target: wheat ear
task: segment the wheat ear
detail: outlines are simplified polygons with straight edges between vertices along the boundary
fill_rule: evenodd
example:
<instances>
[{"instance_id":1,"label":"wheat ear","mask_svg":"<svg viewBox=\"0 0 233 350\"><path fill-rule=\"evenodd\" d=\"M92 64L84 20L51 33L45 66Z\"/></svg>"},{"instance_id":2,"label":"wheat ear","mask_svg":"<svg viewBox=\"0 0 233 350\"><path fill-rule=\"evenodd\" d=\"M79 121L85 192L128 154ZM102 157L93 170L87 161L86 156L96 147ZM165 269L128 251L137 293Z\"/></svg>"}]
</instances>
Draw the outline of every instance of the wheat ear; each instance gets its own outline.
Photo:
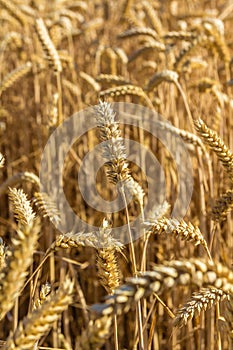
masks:
<instances>
[{"instance_id":1,"label":"wheat ear","mask_svg":"<svg viewBox=\"0 0 233 350\"><path fill-rule=\"evenodd\" d=\"M34 194L34 198L33 202L34 202L40 214L44 217L48 217L51 221L52 222L58 223L60 221L61 215L56 205L53 201L48 195L49 194L42 192L44 193L35 192Z\"/></svg>"},{"instance_id":2,"label":"wheat ear","mask_svg":"<svg viewBox=\"0 0 233 350\"><path fill-rule=\"evenodd\" d=\"M24 14L22 12L13 2L14 1L6 0L0 0L0 5L4 8L18 21L23 25L27 24L26 23L26 18Z\"/></svg>"},{"instance_id":3,"label":"wheat ear","mask_svg":"<svg viewBox=\"0 0 233 350\"><path fill-rule=\"evenodd\" d=\"M43 304L39 307L33 310L19 325L15 332L9 336L6 345L6 350L15 349L21 350L24 349L33 349L34 344L52 327L53 323L59 319L62 312L67 309L68 305L72 302L73 284L69 278L66 279L56 292L51 294Z\"/></svg>"},{"instance_id":4,"label":"wheat ear","mask_svg":"<svg viewBox=\"0 0 233 350\"><path fill-rule=\"evenodd\" d=\"M111 295L115 289L115 288L119 286L120 278L120 273L119 268L117 262L116 251L119 250L119 246L115 247L111 245L109 247L109 241L108 237L111 236L111 228L108 221L104 218L102 226L99 230L99 235L100 239L99 243L100 247L97 251L97 261L98 275L100 279L102 285L106 290Z\"/></svg>"},{"instance_id":5,"label":"wheat ear","mask_svg":"<svg viewBox=\"0 0 233 350\"><path fill-rule=\"evenodd\" d=\"M233 154L218 135L216 132L207 127L207 126L202 119L197 119L199 120L194 121L194 124L198 133L203 140L205 144L207 144L216 154L218 158L221 162L222 163L224 168L232 181L233 179Z\"/></svg>"},{"instance_id":6,"label":"wheat ear","mask_svg":"<svg viewBox=\"0 0 233 350\"><path fill-rule=\"evenodd\" d=\"M31 62L26 62L28 63L21 65L23 66L18 67L12 71L8 74L6 76L3 80L0 86L0 95L12 86L18 81L24 77L30 72L31 72L32 66Z\"/></svg>"},{"instance_id":7,"label":"wheat ear","mask_svg":"<svg viewBox=\"0 0 233 350\"><path fill-rule=\"evenodd\" d=\"M40 180L38 176L33 173L29 172L24 172L13 175L12 177L10 177L4 182L0 185L0 196L4 194L9 189L7 188L12 187L21 183L25 181L27 181L38 186L39 188L40 184Z\"/></svg>"},{"instance_id":8,"label":"wheat ear","mask_svg":"<svg viewBox=\"0 0 233 350\"><path fill-rule=\"evenodd\" d=\"M232 210L233 206L233 190L228 190L224 193L223 193L219 199L217 199L212 209L211 213L211 217L216 221L220 221L225 220L229 212Z\"/></svg>"},{"instance_id":9,"label":"wheat ear","mask_svg":"<svg viewBox=\"0 0 233 350\"><path fill-rule=\"evenodd\" d=\"M42 45L42 47L46 54L48 59L52 66L55 72L62 72L62 65L57 51L50 37L44 22L42 18L38 18L36 21L36 30L40 41Z\"/></svg>"},{"instance_id":10,"label":"wheat ear","mask_svg":"<svg viewBox=\"0 0 233 350\"><path fill-rule=\"evenodd\" d=\"M220 300L222 300L227 297L227 294L222 291L221 289L211 288L204 288L199 291L193 294L190 300L185 303L185 305L176 312L176 317L174 320L174 326L177 327L181 327L187 324L188 320L192 319L196 313L200 314L201 311L205 311L208 309L206 308L211 308L212 306L217 304Z\"/></svg>"}]
</instances>

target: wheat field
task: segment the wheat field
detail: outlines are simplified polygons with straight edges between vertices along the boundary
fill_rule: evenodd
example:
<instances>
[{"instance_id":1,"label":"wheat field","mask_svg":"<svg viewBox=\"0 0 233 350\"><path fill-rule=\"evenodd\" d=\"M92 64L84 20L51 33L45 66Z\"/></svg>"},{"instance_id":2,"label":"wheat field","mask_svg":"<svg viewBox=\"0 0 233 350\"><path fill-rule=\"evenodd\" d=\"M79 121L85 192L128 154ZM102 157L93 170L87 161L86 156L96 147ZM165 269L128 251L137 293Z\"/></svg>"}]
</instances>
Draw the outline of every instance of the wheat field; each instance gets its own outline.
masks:
<instances>
[{"instance_id":1,"label":"wheat field","mask_svg":"<svg viewBox=\"0 0 233 350\"><path fill-rule=\"evenodd\" d=\"M231 0L142 0L88 0L84 1L56 0L0 0L0 141L0 210L0 349L135 350L233 350L233 224L231 210L233 206L233 5ZM62 163L62 190L74 214L96 230L59 230L60 225L68 228L69 218L65 216L60 190L53 185L51 191L58 193L57 201L40 186L41 177L49 184L57 170L56 157L61 154L62 143L53 148L46 163L47 169L44 174L41 159L49 138L74 115L91 108L93 114L87 119L94 127L81 135L71 146ZM188 206L181 217L173 215L175 204L184 180L178 171L185 168L187 157L193 170L188 175L193 185ZM108 209L95 207L95 199L87 203L79 186L87 188L95 169L96 190L108 203L117 198L123 206L116 212L110 213ZM163 200L159 201L161 180L143 151L137 152L136 142L152 152L163 170L166 186ZM86 156L99 145L102 164L97 170L97 156L89 167L84 165L84 177L81 183L77 180ZM176 164L170 151L152 134L153 125L160 129L172 146L175 154L179 153L180 164ZM131 109L131 124L120 122L117 110L118 102ZM128 158L126 139L135 141ZM133 221L139 217L138 236ZM155 125L155 115L162 116ZM145 215L144 209L147 204L150 209ZM149 119L148 129L142 128ZM126 236L120 230L126 226ZM150 169L150 177L143 169ZM150 189L154 183L155 193Z\"/></svg>"}]
</instances>

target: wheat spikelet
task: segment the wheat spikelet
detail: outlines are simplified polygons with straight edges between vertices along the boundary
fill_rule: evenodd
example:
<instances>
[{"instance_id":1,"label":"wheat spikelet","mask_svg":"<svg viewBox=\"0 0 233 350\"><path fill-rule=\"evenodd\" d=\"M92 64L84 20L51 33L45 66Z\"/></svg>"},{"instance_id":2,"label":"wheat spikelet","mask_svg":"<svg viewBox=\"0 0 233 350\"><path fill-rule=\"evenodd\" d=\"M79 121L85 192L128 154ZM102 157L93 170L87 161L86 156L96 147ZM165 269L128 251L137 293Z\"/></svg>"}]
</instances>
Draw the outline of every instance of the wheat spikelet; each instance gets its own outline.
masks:
<instances>
[{"instance_id":1,"label":"wheat spikelet","mask_svg":"<svg viewBox=\"0 0 233 350\"><path fill-rule=\"evenodd\" d=\"M211 217L216 221L220 221L225 220L229 212L232 210L233 206L233 190L227 190L224 194L223 193L219 199L218 198L214 205L211 212Z\"/></svg>"},{"instance_id":2,"label":"wheat spikelet","mask_svg":"<svg viewBox=\"0 0 233 350\"><path fill-rule=\"evenodd\" d=\"M25 181L28 181L38 186L39 188L40 184L40 180L39 180L38 176L33 173L29 172L21 172L23 173L19 173L8 178L5 182L0 185L0 196L5 193L8 189L10 187L16 186L16 185L21 183Z\"/></svg>"},{"instance_id":3,"label":"wheat spikelet","mask_svg":"<svg viewBox=\"0 0 233 350\"><path fill-rule=\"evenodd\" d=\"M130 38L136 36L142 35L147 36L149 36L157 40L159 39L158 34L153 29L144 27L138 27L134 28L127 30L124 32L118 35L118 38L124 39L126 38Z\"/></svg>"},{"instance_id":4,"label":"wheat spikelet","mask_svg":"<svg viewBox=\"0 0 233 350\"><path fill-rule=\"evenodd\" d=\"M12 307L16 298L18 297L26 276L26 272L33 260L33 254L38 236L39 228L38 224L34 221L35 216L30 207L30 204L23 192L15 190L11 190L11 196L15 210L15 214L19 219L19 223L17 231L17 238L12 238L12 244L11 253L6 261L6 267L1 271L0 290L0 318L1 320ZM22 208L18 207L22 204Z\"/></svg>"},{"instance_id":5,"label":"wheat spikelet","mask_svg":"<svg viewBox=\"0 0 233 350\"><path fill-rule=\"evenodd\" d=\"M97 350L101 348L106 342L110 335L112 322L112 317L107 316L103 316L93 321L91 320L89 323L87 330L84 330L81 335L78 339L76 345L75 350Z\"/></svg>"},{"instance_id":6,"label":"wheat spikelet","mask_svg":"<svg viewBox=\"0 0 233 350\"><path fill-rule=\"evenodd\" d=\"M191 258L188 260L173 260L168 262L164 262L163 265L156 265L153 267L153 271L147 271L140 274L140 277L130 277L126 279L126 283L117 288L112 295L105 297L105 302L101 304L96 304L92 306L93 311L100 315L110 315L114 313L119 315L129 311L133 304L138 301L155 293L159 295L179 286L187 286L194 285L200 287L212 287L217 289L221 289L223 293L232 293L233 289L233 272L229 269L220 263L214 264L202 259Z\"/></svg>"},{"instance_id":7,"label":"wheat spikelet","mask_svg":"<svg viewBox=\"0 0 233 350\"><path fill-rule=\"evenodd\" d=\"M195 313L201 314L199 313L202 311L206 311L208 307L209 308L210 308L221 300L224 300L227 296L227 294L222 291L222 290L214 288L204 288L199 291L193 294L190 300L181 308L177 311L175 320L174 321L174 326L177 327L181 327L187 324L188 320L192 319L193 318Z\"/></svg>"},{"instance_id":8,"label":"wheat spikelet","mask_svg":"<svg viewBox=\"0 0 233 350\"><path fill-rule=\"evenodd\" d=\"M24 193L22 189L10 188L9 189L9 199L10 199L12 203L15 216L19 224L23 225L32 226L32 224L35 218L35 215L25 193Z\"/></svg>"},{"instance_id":9,"label":"wheat spikelet","mask_svg":"<svg viewBox=\"0 0 233 350\"><path fill-rule=\"evenodd\" d=\"M51 221L52 222L58 223L60 220L61 215L56 205L53 201L48 195L49 194L42 192L44 193L35 192L34 195L34 202L38 210L42 215L44 217L48 217Z\"/></svg>"},{"instance_id":10,"label":"wheat spikelet","mask_svg":"<svg viewBox=\"0 0 233 350\"><path fill-rule=\"evenodd\" d=\"M15 5L13 1L7 0L0 0L0 5L4 8L18 21L23 25L27 24L26 23L26 18L23 14L21 10Z\"/></svg>"},{"instance_id":11,"label":"wheat spikelet","mask_svg":"<svg viewBox=\"0 0 233 350\"><path fill-rule=\"evenodd\" d=\"M45 52L49 61L55 72L62 72L62 67L59 55L50 37L44 22L42 18L38 18L36 21L36 30L43 49Z\"/></svg>"},{"instance_id":12,"label":"wheat spikelet","mask_svg":"<svg viewBox=\"0 0 233 350\"><path fill-rule=\"evenodd\" d=\"M164 52L166 48L164 44L154 40L154 41L147 43L141 48L139 49L135 52L129 57L129 62L131 62L133 61L140 56L141 56L149 52L160 51L160 52Z\"/></svg>"},{"instance_id":13,"label":"wheat spikelet","mask_svg":"<svg viewBox=\"0 0 233 350\"><path fill-rule=\"evenodd\" d=\"M8 74L7 75L3 80L0 86L0 95L8 89L18 81L24 77L30 72L31 72L32 66L31 62L27 62L27 63L20 66L15 69Z\"/></svg>"},{"instance_id":14,"label":"wheat spikelet","mask_svg":"<svg viewBox=\"0 0 233 350\"><path fill-rule=\"evenodd\" d=\"M115 288L119 286L120 276L119 268L117 262L116 254L116 250L114 246L109 246L107 245L109 241L108 236L111 236L111 228L108 221L104 219L102 226L99 230L99 234L100 240L99 244L102 248L97 249L97 262L98 274L100 281L102 285L106 290L111 295L115 289Z\"/></svg>"},{"instance_id":15,"label":"wheat spikelet","mask_svg":"<svg viewBox=\"0 0 233 350\"><path fill-rule=\"evenodd\" d=\"M151 91L156 87L163 82L176 83L178 80L179 75L175 72L170 70L164 70L164 71L157 73L154 75L152 77L149 81L146 87L146 90L150 92Z\"/></svg>"},{"instance_id":16,"label":"wheat spikelet","mask_svg":"<svg viewBox=\"0 0 233 350\"><path fill-rule=\"evenodd\" d=\"M66 278L63 283L56 292L51 294L47 299L41 306L29 313L27 317L21 322L18 327L13 334L10 334L6 344L6 350L15 349L21 350L24 349L33 349L35 342L39 340L52 326L55 321L59 319L62 312L67 309L68 305L72 302L73 284L69 278Z\"/></svg>"},{"instance_id":17,"label":"wheat spikelet","mask_svg":"<svg viewBox=\"0 0 233 350\"><path fill-rule=\"evenodd\" d=\"M202 119L197 119L199 120L194 121L195 126L197 131L204 142L206 144L215 152L218 158L221 162L222 163L224 168L232 181L233 177L233 155L232 153L221 139L216 132L207 127L207 126Z\"/></svg>"}]
</instances>

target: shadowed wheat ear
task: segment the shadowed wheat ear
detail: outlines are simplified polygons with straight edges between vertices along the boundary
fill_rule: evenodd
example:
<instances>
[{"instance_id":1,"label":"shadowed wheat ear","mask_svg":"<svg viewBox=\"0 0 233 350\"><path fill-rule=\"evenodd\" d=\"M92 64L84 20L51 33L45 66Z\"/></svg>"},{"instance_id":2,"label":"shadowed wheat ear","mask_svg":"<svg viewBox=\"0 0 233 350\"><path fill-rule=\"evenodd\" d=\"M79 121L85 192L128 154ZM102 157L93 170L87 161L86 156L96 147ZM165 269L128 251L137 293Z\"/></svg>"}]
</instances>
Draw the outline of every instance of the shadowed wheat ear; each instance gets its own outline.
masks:
<instances>
[{"instance_id":1,"label":"shadowed wheat ear","mask_svg":"<svg viewBox=\"0 0 233 350\"><path fill-rule=\"evenodd\" d=\"M147 85L146 90L150 92L151 91L156 87L163 82L175 83L175 85L178 81L178 78L179 76L177 72L169 70L164 70L164 71L157 73L151 78Z\"/></svg>"},{"instance_id":2,"label":"shadowed wheat ear","mask_svg":"<svg viewBox=\"0 0 233 350\"><path fill-rule=\"evenodd\" d=\"M116 252L119 251L119 245L113 246L115 245L109 245L109 236L111 236L111 227L108 221L104 218L102 226L99 230L99 248L97 248L97 262L98 274L100 281L102 285L106 290L111 295L115 289L115 288L119 286L120 278L120 272L117 261Z\"/></svg>"},{"instance_id":3,"label":"shadowed wheat ear","mask_svg":"<svg viewBox=\"0 0 233 350\"><path fill-rule=\"evenodd\" d=\"M221 300L225 299L228 295L220 289L212 288L204 288L199 291L193 294L190 300L181 308L177 311L175 320L174 321L174 326L177 327L181 327L187 324L188 320L192 319L196 313L200 314L201 311L206 311L208 307L209 308L210 308L214 305L215 305Z\"/></svg>"},{"instance_id":4,"label":"shadowed wheat ear","mask_svg":"<svg viewBox=\"0 0 233 350\"><path fill-rule=\"evenodd\" d=\"M33 349L35 343L52 327L53 323L59 319L62 312L67 309L68 305L72 302L73 283L68 277L66 279L56 292L51 294L42 304L42 305L35 309L20 323L18 327L13 334L10 334L5 347L6 350L15 349Z\"/></svg>"},{"instance_id":5,"label":"shadowed wheat ear","mask_svg":"<svg viewBox=\"0 0 233 350\"><path fill-rule=\"evenodd\" d=\"M50 37L44 22L42 18L38 18L37 20L36 18L36 30L43 49L45 52L49 61L55 72L62 72L62 65L57 51Z\"/></svg>"},{"instance_id":6,"label":"shadowed wheat ear","mask_svg":"<svg viewBox=\"0 0 233 350\"><path fill-rule=\"evenodd\" d=\"M118 35L118 38L122 39L129 38L136 36L142 35L147 36L149 36L153 38L158 40L159 38L159 37L155 30L151 29L152 28L142 27L135 27L137 28L132 28Z\"/></svg>"},{"instance_id":7,"label":"shadowed wheat ear","mask_svg":"<svg viewBox=\"0 0 233 350\"><path fill-rule=\"evenodd\" d=\"M228 268L220 263L214 264L207 260L191 258L188 260L178 260L166 261L161 265L156 265L153 267L153 271L146 271L141 273L139 277L130 277L126 279L126 283L117 288L112 295L106 297L104 303L92 305L92 309L100 315L110 315L115 313L119 315L128 311L133 305L136 302L155 293L159 295L179 286L189 286L194 285L199 287L212 287L217 289L221 289L224 293L233 293L233 272Z\"/></svg>"},{"instance_id":8,"label":"shadowed wheat ear","mask_svg":"<svg viewBox=\"0 0 233 350\"><path fill-rule=\"evenodd\" d=\"M221 197L217 199L213 207L211 212L211 216L213 220L218 221L226 220L228 213L232 210L233 206L233 190L227 190L225 193L220 196Z\"/></svg>"},{"instance_id":9,"label":"shadowed wheat ear","mask_svg":"<svg viewBox=\"0 0 233 350\"><path fill-rule=\"evenodd\" d=\"M217 156L218 157L231 180L232 182L233 180L233 154L218 135L216 132L207 127L207 126L202 119L194 120L194 124L197 131L200 136L203 140L203 142L211 148Z\"/></svg>"},{"instance_id":10,"label":"shadowed wheat ear","mask_svg":"<svg viewBox=\"0 0 233 350\"><path fill-rule=\"evenodd\" d=\"M110 336L112 321L112 317L110 316L102 316L102 317L95 319L97 320L92 320L89 322L87 330L83 330L82 334L81 335L77 340L75 350L97 350L101 348L106 342L106 341Z\"/></svg>"},{"instance_id":11,"label":"shadowed wheat ear","mask_svg":"<svg viewBox=\"0 0 233 350\"><path fill-rule=\"evenodd\" d=\"M38 236L39 226L35 221L35 215L32 210L26 196L22 190L10 189L10 198L12 202L16 218L19 220L16 238L12 238L12 245L9 256L6 260L6 266L1 270L0 291L0 319L2 319L5 315L13 306L16 298L17 298L24 283L28 267L32 264L33 258L33 252L34 252Z\"/></svg>"}]
</instances>

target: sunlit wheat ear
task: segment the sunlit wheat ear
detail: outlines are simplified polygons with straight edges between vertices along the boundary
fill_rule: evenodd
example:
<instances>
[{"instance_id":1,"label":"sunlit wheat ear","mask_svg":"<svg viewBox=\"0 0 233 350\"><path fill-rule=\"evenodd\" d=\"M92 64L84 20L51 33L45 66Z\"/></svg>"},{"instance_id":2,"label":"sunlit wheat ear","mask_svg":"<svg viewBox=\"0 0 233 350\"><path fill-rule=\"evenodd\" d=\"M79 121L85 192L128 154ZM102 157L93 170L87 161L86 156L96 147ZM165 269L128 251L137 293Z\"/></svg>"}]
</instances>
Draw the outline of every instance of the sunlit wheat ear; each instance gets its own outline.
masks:
<instances>
[{"instance_id":1,"label":"sunlit wheat ear","mask_svg":"<svg viewBox=\"0 0 233 350\"><path fill-rule=\"evenodd\" d=\"M100 315L109 315L116 313L119 315L128 311L137 301L154 293L159 295L180 286L189 286L194 285L199 287L211 287L220 289L225 293L232 293L233 289L233 272L226 267L220 264L214 264L209 261L201 259L190 258L189 260L179 260L165 261L163 265L156 265L153 267L153 271L148 271L141 273L139 277L130 277L126 279L126 283L118 287L113 294L106 297L104 303L92 305L92 309Z\"/></svg>"},{"instance_id":2,"label":"sunlit wheat ear","mask_svg":"<svg viewBox=\"0 0 233 350\"><path fill-rule=\"evenodd\" d=\"M106 290L111 295L115 289L115 288L119 286L120 276L120 271L118 266L116 252L120 250L118 245L115 246L111 244L108 244L112 241L108 239L110 235L111 238L111 227L108 221L104 218L102 226L99 230L99 248L97 248L97 262L98 274L100 281L102 285Z\"/></svg>"},{"instance_id":3,"label":"sunlit wheat ear","mask_svg":"<svg viewBox=\"0 0 233 350\"><path fill-rule=\"evenodd\" d=\"M50 37L44 22L42 18L38 18L36 21L36 30L40 41L49 61L55 72L61 72L62 70L62 65L57 51Z\"/></svg>"},{"instance_id":4,"label":"sunlit wheat ear","mask_svg":"<svg viewBox=\"0 0 233 350\"><path fill-rule=\"evenodd\" d=\"M199 120L194 121L194 124L198 133L203 140L203 142L211 148L217 156L231 180L233 180L233 154L218 135L216 132L207 127L207 126L202 119L197 119Z\"/></svg>"},{"instance_id":5,"label":"sunlit wheat ear","mask_svg":"<svg viewBox=\"0 0 233 350\"><path fill-rule=\"evenodd\" d=\"M109 74L100 74L96 77L96 81L102 84L104 83L111 84L120 85L127 84L131 84L129 80L126 80L126 78L122 76Z\"/></svg>"},{"instance_id":6,"label":"sunlit wheat ear","mask_svg":"<svg viewBox=\"0 0 233 350\"><path fill-rule=\"evenodd\" d=\"M27 24L26 23L26 17L22 12L12 1L8 0L0 0L0 5L4 8L18 21L23 25Z\"/></svg>"},{"instance_id":7,"label":"sunlit wheat ear","mask_svg":"<svg viewBox=\"0 0 233 350\"><path fill-rule=\"evenodd\" d=\"M49 194L42 192L44 193L35 192L34 195L34 202L40 214L44 217L47 217L52 221L50 222L59 223L61 219L61 214L55 203L53 201L48 195Z\"/></svg>"},{"instance_id":8,"label":"sunlit wheat ear","mask_svg":"<svg viewBox=\"0 0 233 350\"><path fill-rule=\"evenodd\" d=\"M72 302L73 283L68 277L66 279L56 292L51 294L42 304L42 305L35 309L20 323L18 327L13 334L10 334L6 344L6 350L15 349L33 349L35 342L41 338L52 327L53 323L59 319L63 311L67 309L68 305Z\"/></svg>"},{"instance_id":9,"label":"sunlit wheat ear","mask_svg":"<svg viewBox=\"0 0 233 350\"><path fill-rule=\"evenodd\" d=\"M9 189L9 197L12 203L14 214L19 224L23 225L32 226L33 222L35 218L35 215L25 193L24 193L22 189L10 188Z\"/></svg>"},{"instance_id":10,"label":"sunlit wheat ear","mask_svg":"<svg viewBox=\"0 0 233 350\"><path fill-rule=\"evenodd\" d=\"M222 291L221 289L211 288L204 288L199 291L193 294L191 298L188 302L184 304L184 306L177 311L175 320L174 321L174 326L177 327L181 327L187 324L188 320L192 319L196 313L200 314L200 312L205 311L209 308L210 308L221 300L222 300L227 297L227 294Z\"/></svg>"},{"instance_id":11,"label":"sunlit wheat ear","mask_svg":"<svg viewBox=\"0 0 233 350\"><path fill-rule=\"evenodd\" d=\"M32 68L32 64L31 62L27 62L27 63L20 66L15 69L8 74L3 78L3 80L0 85L0 95L7 90L12 86L18 81L24 77L29 73L31 72Z\"/></svg>"},{"instance_id":12,"label":"sunlit wheat ear","mask_svg":"<svg viewBox=\"0 0 233 350\"><path fill-rule=\"evenodd\" d=\"M130 173L126 156L126 150L121 137L121 132L119 128L119 123L115 119L116 115L109 103L100 101L99 105L95 106L94 110L98 128L99 130L99 137L101 141L106 141L103 145L103 157L106 159L107 175L110 181L116 185L120 183L124 186L135 199L143 206L143 202L144 192L140 185L133 179Z\"/></svg>"},{"instance_id":13,"label":"sunlit wheat ear","mask_svg":"<svg viewBox=\"0 0 233 350\"><path fill-rule=\"evenodd\" d=\"M197 226L193 226L190 222L188 224L183 220L172 219L168 219L165 217L161 217L156 220L149 220L145 222L145 227L149 227L147 232L154 234L165 234L163 233L171 234L176 237L181 239L181 240L193 242L196 245L202 245L206 251L211 260L211 256L208 247L207 243L200 230Z\"/></svg>"},{"instance_id":14,"label":"sunlit wheat ear","mask_svg":"<svg viewBox=\"0 0 233 350\"><path fill-rule=\"evenodd\" d=\"M35 219L35 215L25 194L20 190L12 189L10 192L10 196L14 209L16 217L19 220L17 232L17 236L12 239L12 246L10 250L10 253L6 260L6 266L1 270L0 291L0 319L2 319L5 315L13 306L16 298L20 295L20 290L24 284L27 273L27 270L33 261L33 254L37 241L40 227Z\"/></svg>"},{"instance_id":15,"label":"sunlit wheat ear","mask_svg":"<svg viewBox=\"0 0 233 350\"><path fill-rule=\"evenodd\" d=\"M228 213L232 210L233 206L233 190L228 190L220 196L221 197L217 199L213 207L212 206L211 216L213 220L217 221L221 221L226 220Z\"/></svg>"},{"instance_id":16,"label":"sunlit wheat ear","mask_svg":"<svg viewBox=\"0 0 233 350\"><path fill-rule=\"evenodd\" d=\"M80 337L78 337L76 345L75 350L92 350L96 349L97 350L101 349L104 344L105 344L107 339L110 337L111 333L112 317L110 316L103 316L101 317L90 321L87 329L83 330L83 331Z\"/></svg>"}]
</instances>

